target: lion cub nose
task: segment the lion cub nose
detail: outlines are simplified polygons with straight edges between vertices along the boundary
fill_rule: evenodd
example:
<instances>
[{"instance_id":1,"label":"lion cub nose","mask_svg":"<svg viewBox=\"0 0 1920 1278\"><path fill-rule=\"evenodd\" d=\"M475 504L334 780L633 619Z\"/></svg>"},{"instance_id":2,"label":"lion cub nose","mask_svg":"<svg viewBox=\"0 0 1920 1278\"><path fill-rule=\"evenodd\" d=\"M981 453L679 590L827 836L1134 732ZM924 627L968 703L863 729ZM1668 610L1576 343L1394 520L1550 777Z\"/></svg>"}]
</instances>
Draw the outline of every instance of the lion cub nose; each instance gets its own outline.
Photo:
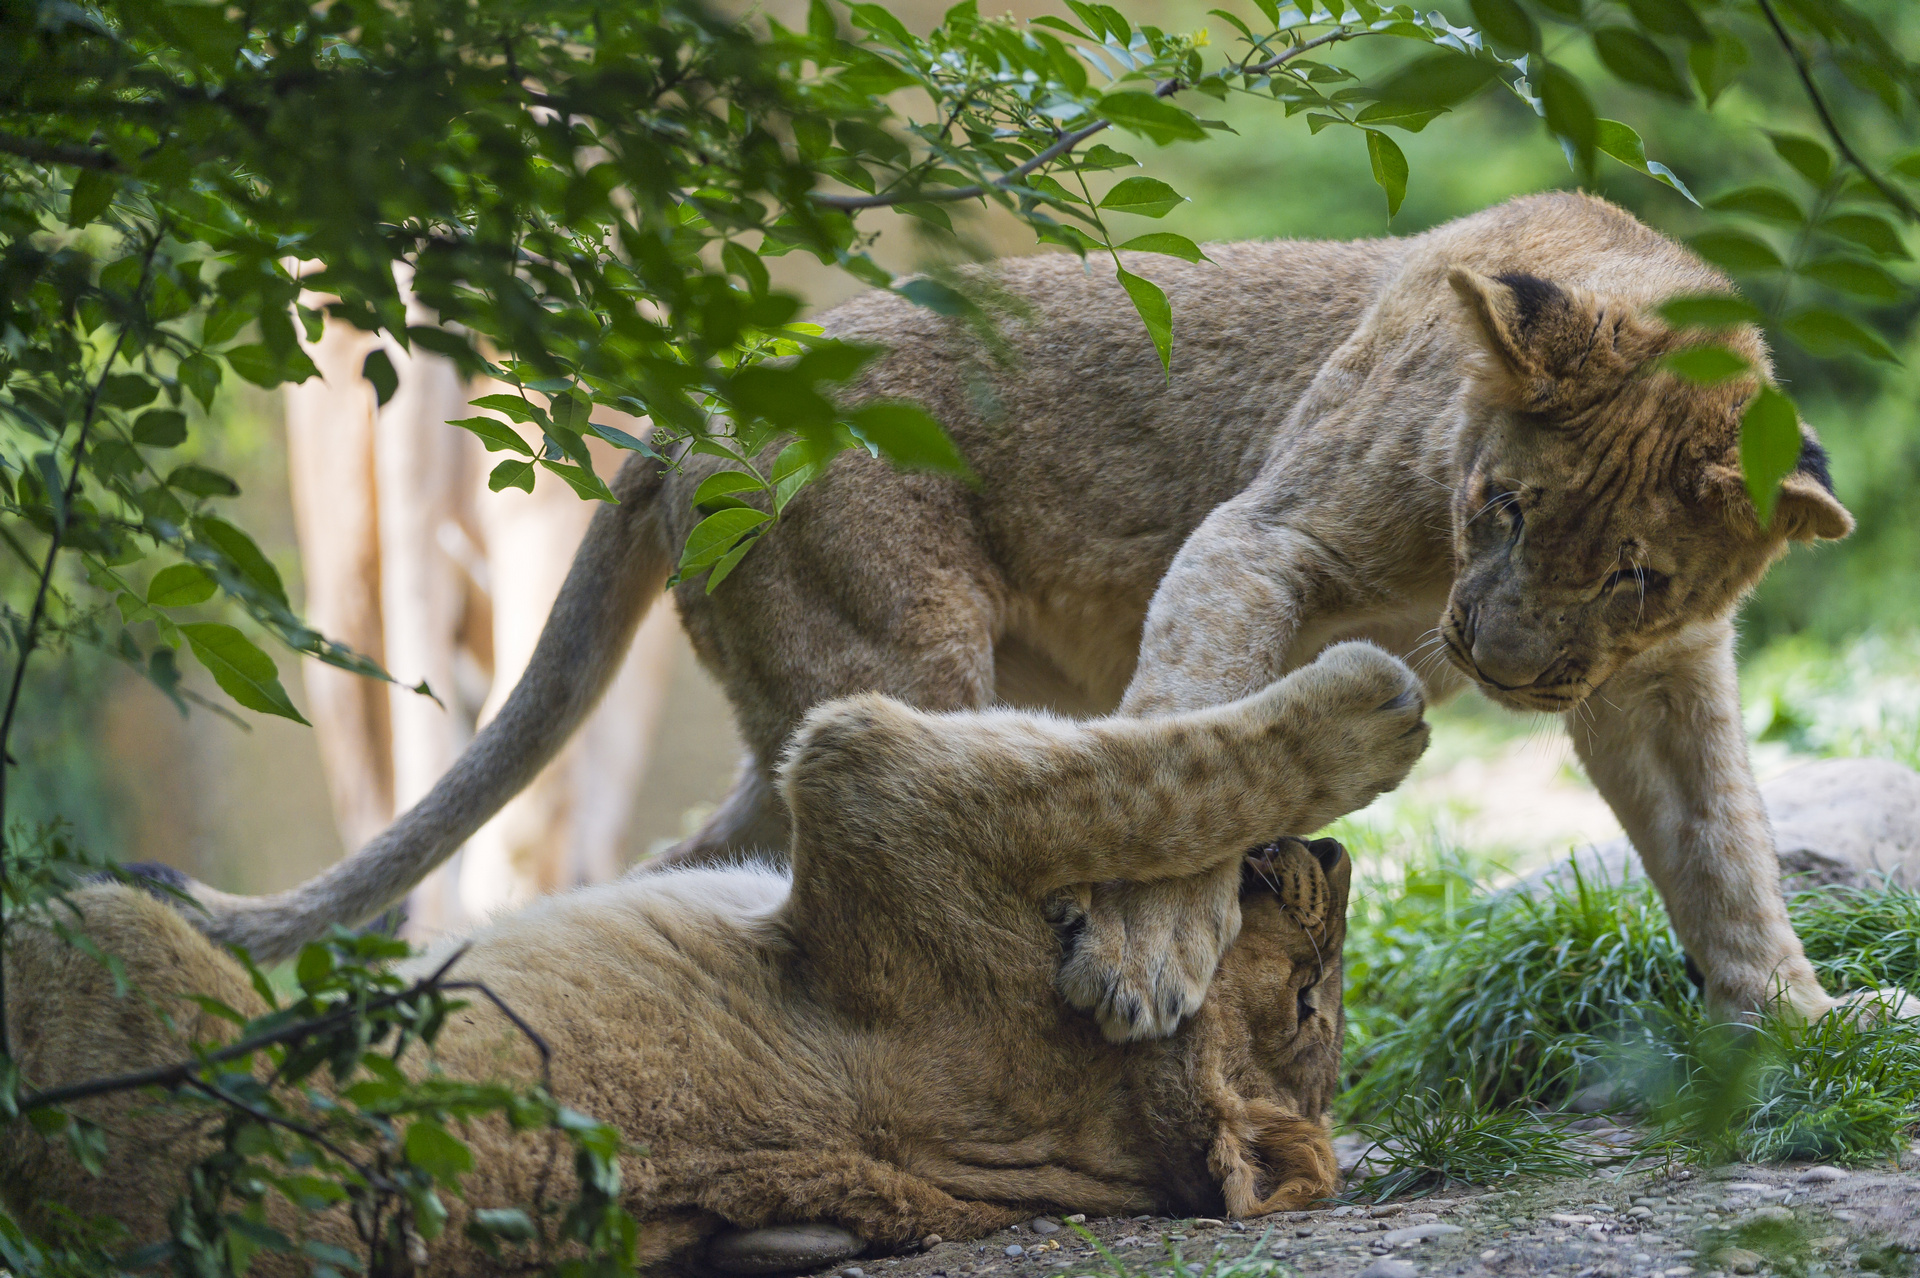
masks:
<instances>
[{"instance_id":1,"label":"lion cub nose","mask_svg":"<svg viewBox=\"0 0 1920 1278\"><path fill-rule=\"evenodd\" d=\"M1519 689L1533 684L1553 661L1553 648L1538 637L1522 631L1502 632L1482 628L1475 636L1471 649L1471 656L1475 666L1484 679L1503 689Z\"/></svg>"}]
</instances>

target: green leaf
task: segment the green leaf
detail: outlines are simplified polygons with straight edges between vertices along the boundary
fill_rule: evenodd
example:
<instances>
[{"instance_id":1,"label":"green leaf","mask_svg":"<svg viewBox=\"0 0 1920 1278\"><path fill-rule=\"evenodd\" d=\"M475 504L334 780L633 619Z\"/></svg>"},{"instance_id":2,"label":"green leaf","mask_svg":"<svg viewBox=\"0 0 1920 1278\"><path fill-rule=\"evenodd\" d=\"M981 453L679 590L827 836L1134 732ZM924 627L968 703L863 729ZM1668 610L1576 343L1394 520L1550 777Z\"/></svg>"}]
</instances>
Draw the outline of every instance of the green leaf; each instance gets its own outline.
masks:
<instances>
[{"instance_id":1,"label":"green leaf","mask_svg":"<svg viewBox=\"0 0 1920 1278\"><path fill-rule=\"evenodd\" d=\"M460 1174L472 1170L474 1163L470 1149L438 1123L428 1119L417 1119L407 1129L403 1146L407 1160L448 1187L454 1187Z\"/></svg>"},{"instance_id":2,"label":"green leaf","mask_svg":"<svg viewBox=\"0 0 1920 1278\"><path fill-rule=\"evenodd\" d=\"M508 460L497 464L490 473L488 483L489 491L498 492L509 486L530 493L534 488L534 468L531 462Z\"/></svg>"},{"instance_id":3,"label":"green leaf","mask_svg":"<svg viewBox=\"0 0 1920 1278\"><path fill-rule=\"evenodd\" d=\"M469 1230L491 1238L515 1241L534 1241L538 1236L537 1228L525 1211L515 1208L483 1208L473 1211ZM825 10L822 0L814 0L816 7Z\"/></svg>"},{"instance_id":4,"label":"green leaf","mask_svg":"<svg viewBox=\"0 0 1920 1278\"><path fill-rule=\"evenodd\" d=\"M1077 167L1090 171L1110 170L1114 168L1136 166L1139 162L1132 156L1114 149L1104 144L1097 144L1085 153L1075 156Z\"/></svg>"},{"instance_id":5,"label":"green leaf","mask_svg":"<svg viewBox=\"0 0 1920 1278\"><path fill-rule=\"evenodd\" d=\"M1386 194L1390 219L1396 215L1405 197L1409 172L1405 155L1392 139L1378 130L1366 129L1368 151L1374 179Z\"/></svg>"},{"instance_id":6,"label":"green leaf","mask_svg":"<svg viewBox=\"0 0 1920 1278\"><path fill-rule=\"evenodd\" d=\"M1760 239L1744 232L1722 229L1716 229L1698 235L1688 241L1692 248L1710 263L1728 270L1741 271L1778 270L1784 265L1773 248Z\"/></svg>"},{"instance_id":7,"label":"green leaf","mask_svg":"<svg viewBox=\"0 0 1920 1278\"><path fill-rule=\"evenodd\" d=\"M1171 329L1171 308L1165 294L1156 284L1128 272L1123 268L1116 268L1118 281L1129 295L1151 339L1169 380L1172 336Z\"/></svg>"},{"instance_id":8,"label":"green leaf","mask_svg":"<svg viewBox=\"0 0 1920 1278\"><path fill-rule=\"evenodd\" d=\"M178 368L179 379L196 398L205 410L210 410L212 400L223 378L223 372L218 362L207 354L196 352L181 361Z\"/></svg>"},{"instance_id":9,"label":"green leaf","mask_svg":"<svg viewBox=\"0 0 1920 1278\"><path fill-rule=\"evenodd\" d=\"M770 289L770 275L764 263L758 255L737 243L728 240L721 248L722 260L730 272L741 277L747 284L750 292L756 295L765 295ZM815 4L823 6L822 0L814 0Z\"/></svg>"},{"instance_id":10,"label":"green leaf","mask_svg":"<svg viewBox=\"0 0 1920 1278\"><path fill-rule=\"evenodd\" d=\"M1685 379L1699 384L1708 385L1719 383L1748 372L1751 368L1749 361L1737 353L1717 344L1701 344L1670 353L1661 361L1664 366Z\"/></svg>"},{"instance_id":11,"label":"green leaf","mask_svg":"<svg viewBox=\"0 0 1920 1278\"><path fill-rule=\"evenodd\" d=\"M159 388L157 384L146 377L135 374L117 374L106 378L101 383L99 396L100 401L110 406L126 410L141 407L150 402L158 395Z\"/></svg>"},{"instance_id":12,"label":"green leaf","mask_svg":"<svg viewBox=\"0 0 1920 1278\"><path fill-rule=\"evenodd\" d=\"M224 354L230 367L244 379L265 389L274 389L289 379L283 375L283 358L263 344L255 343L230 348Z\"/></svg>"},{"instance_id":13,"label":"green leaf","mask_svg":"<svg viewBox=\"0 0 1920 1278\"><path fill-rule=\"evenodd\" d=\"M583 498L617 504L617 500L604 482L591 470L583 466L541 459L538 464L550 472L561 477Z\"/></svg>"},{"instance_id":14,"label":"green leaf","mask_svg":"<svg viewBox=\"0 0 1920 1278\"><path fill-rule=\"evenodd\" d=\"M1740 462L1746 486L1763 526L1770 525L1777 498L1780 481L1797 466L1802 446L1797 409L1790 399L1772 386L1763 386L1747 407L1742 417L1740 438Z\"/></svg>"},{"instance_id":15,"label":"green leaf","mask_svg":"<svg viewBox=\"0 0 1920 1278\"><path fill-rule=\"evenodd\" d=\"M1795 226L1805 224L1805 213L1793 198L1777 188L1763 185L1751 185L1726 192L1707 201L1707 207L1718 210L1743 213Z\"/></svg>"},{"instance_id":16,"label":"green leaf","mask_svg":"<svg viewBox=\"0 0 1920 1278\"><path fill-rule=\"evenodd\" d=\"M203 602L212 596L217 588L214 579L196 564L182 563L170 566L155 574L148 588L146 602L154 606L169 608L189 606Z\"/></svg>"},{"instance_id":17,"label":"green leaf","mask_svg":"<svg viewBox=\"0 0 1920 1278\"><path fill-rule=\"evenodd\" d=\"M1134 237L1116 246L1121 250L1159 253L1177 257L1190 262L1210 260L1192 240L1178 234L1159 232Z\"/></svg>"},{"instance_id":18,"label":"green leaf","mask_svg":"<svg viewBox=\"0 0 1920 1278\"><path fill-rule=\"evenodd\" d=\"M392 399L398 388L398 375L385 349L377 348L368 353L363 361L362 376L375 388L377 404L383 407Z\"/></svg>"},{"instance_id":19,"label":"green leaf","mask_svg":"<svg viewBox=\"0 0 1920 1278\"><path fill-rule=\"evenodd\" d=\"M1535 52L1540 46L1539 30L1517 0L1471 0L1471 8L1476 26L1498 47L1512 54Z\"/></svg>"},{"instance_id":20,"label":"green leaf","mask_svg":"<svg viewBox=\"0 0 1920 1278\"><path fill-rule=\"evenodd\" d=\"M1472 96L1495 77L1495 68L1492 62L1450 51L1433 53L1417 59L1389 77L1378 88L1380 101L1407 105L1423 111L1437 111L1457 104Z\"/></svg>"},{"instance_id":21,"label":"green leaf","mask_svg":"<svg viewBox=\"0 0 1920 1278\"><path fill-rule=\"evenodd\" d=\"M1693 45L1688 52L1689 67L1707 105L1711 107L1722 93L1735 82L1748 64L1750 55L1745 43L1730 31L1720 29L1714 31L1711 43Z\"/></svg>"},{"instance_id":22,"label":"green leaf","mask_svg":"<svg viewBox=\"0 0 1920 1278\"><path fill-rule=\"evenodd\" d=\"M194 529L199 538L219 550L248 581L284 607L290 603L278 572L249 536L239 528L224 520L211 516L195 519Z\"/></svg>"},{"instance_id":23,"label":"green leaf","mask_svg":"<svg viewBox=\"0 0 1920 1278\"><path fill-rule=\"evenodd\" d=\"M1181 140L1202 140L1207 132L1189 113L1149 93L1128 91L1104 95L1095 106L1095 112L1115 125L1140 134L1161 145Z\"/></svg>"},{"instance_id":24,"label":"green leaf","mask_svg":"<svg viewBox=\"0 0 1920 1278\"><path fill-rule=\"evenodd\" d=\"M884 402L864 405L849 413L847 422L857 436L900 469L934 472L972 480L972 472L951 439L937 421L917 405L901 402Z\"/></svg>"},{"instance_id":25,"label":"green leaf","mask_svg":"<svg viewBox=\"0 0 1920 1278\"><path fill-rule=\"evenodd\" d=\"M1612 25L1593 32L1593 43L1601 61L1614 75L1625 81L1683 101L1692 101L1692 90L1668 56L1650 38L1631 28Z\"/></svg>"},{"instance_id":26,"label":"green leaf","mask_svg":"<svg viewBox=\"0 0 1920 1278\"><path fill-rule=\"evenodd\" d=\"M551 423L551 419L545 409L531 403L518 395L501 393L478 397L470 402L470 406L500 412L512 421L536 424L544 428Z\"/></svg>"},{"instance_id":27,"label":"green leaf","mask_svg":"<svg viewBox=\"0 0 1920 1278\"><path fill-rule=\"evenodd\" d=\"M1887 362L1898 363L1898 357L1884 339L1847 316L1826 308L1808 308L1786 318L1780 325L1793 339L1812 353L1823 357L1848 352Z\"/></svg>"},{"instance_id":28,"label":"green leaf","mask_svg":"<svg viewBox=\"0 0 1920 1278\"><path fill-rule=\"evenodd\" d=\"M131 436L135 443L153 447L172 448L185 441L187 432L185 415L178 411L169 409L154 409L142 414L132 427Z\"/></svg>"},{"instance_id":29,"label":"green leaf","mask_svg":"<svg viewBox=\"0 0 1920 1278\"><path fill-rule=\"evenodd\" d=\"M1643 28L1655 34L1682 38L1694 44L1712 41L1712 33L1701 20L1687 0L1628 0L1628 6L1636 22Z\"/></svg>"},{"instance_id":30,"label":"green leaf","mask_svg":"<svg viewBox=\"0 0 1920 1278\"><path fill-rule=\"evenodd\" d=\"M760 536L764 535L764 529L750 534L739 542L718 561L709 575L706 590L711 595L726 579L757 543Z\"/></svg>"},{"instance_id":31,"label":"green leaf","mask_svg":"<svg viewBox=\"0 0 1920 1278\"><path fill-rule=\"evenodd\" d=\"M239 495L239 487L231 478L219 472L194 464L188 464L176 468L166 477L168 485L195 496L206 497L230 497Z\"/></svg>"},{"instance_id":32,"label":"green leaf","mask_svg":"<svg viewBox=\"0 0 1920 1278\"><path fill-rule=\"evenodd\" d=\"M1671 298L1659 308L1659 314L1668 324L1677 329L1700 328L1723 329L1761 322L1763 317L1757 308L1743 298L1727 294L1701 294Z\"/></svg>"},{"instance_id":33,"label":"green leaf","mask_svg":"<svg viewBox=\"0 0 1920 1278\"><path fill-rule=\"evenodd\" d=\"M1578 168L1590 170L1599 142L1600 132L1597 117L1584 89L1576 77L1557 64L1541 61L1535 86L1540 98L1548 127L1573 149Z\"/></svg>"},{"instance_id":34,"label":"green leaf","mask_svg":"<svg viewBox=\"0 0 1920 1278\"><path fill-rule=\"evenodd\" d=\"M1813 186L1824 189L1831 179L1833 171L1833 156L1822 143L1812 138L1797 134L1769 131L1767 135L1777 154Z\"/></svg>"},{"instance_id":35,"label":"green leaf","mask_svg":"<svg viewBox=\"0 0 1920 1278\"><path fill-rule=\"evenodd\" d=\"M279 681L273 661L233 626L215 623L193 623L179 626L180 631L187 639L194 656L213 676L217 684L236 702L244 707L306 724L306 720L297 712Z\"/></svg>"},{"instance_id":36,"label":"green leaf","mask_svg":"<svg viewBox=\"0 0 1920 1278\"><path fill-rule=\"evenodd\" d=\"M702 520L690 533L679 563L679 573L684 578L714 565L730 551L742 536L771 519L766 513L749 507L739 506L722 510Z\"/></svg>"},{"instance_id":37,"label":"green leaf","mask_svg":"<svg viewBox=\"0 0 1920 1278\"><path fill-rule=\"evenodd\" d=\"M743 492L763 492L765 487L758 476L741 470L731 469L717 472L700 483L693 496L692 505L697 508L718 505L732 506L744 504L732 494Z\"/></svg>"},{"instance_id":38,"label":"green leaf","mask_svg":"<svg viewBox=\"0 0 1920 1278\"><path fill-rule=\"evenodd\" d=\"M1909 259L1910 255L1898 230L1884 218L1865 213L1843 213L1824 218L1818 228L1827 233L1860 245L1878 256L1899 259Z\"/></svg>"},{"instance_id":39,"label":"green leaf","mask_svg":"<svg viewBox=\"0 0 1920 1278\"><path fill-rule=\"evenodd\" d=\"M117 182L111 175L100 171L88 169L78 172L71 189L66 224L74 228L84 227L99 219L111 204L117 189Z\"/></svg>"},{"instance_id":40,"label":"green leaf","mask_svg":"<svg viewBox=\"0 0 1920 1278\"><path fill-rule=\"evenodd\" d=\"M534 456L534 450L511 426L492 417L471 417L453 420L448 424L465 429L480 438L486 451L514 451L529 457Z\"/></svg>"},{"instance_id":41,"label":"green leaf","mask_svg":"<svg viewBox=\"0 0 1920 1278\"><path fill-rule=\"evenodd\" d=\"M1596 122L1596 144L1599 150L1612 158L1669 186L1695 205L1699 203L1685 183L1664 164L1646 159L1641 136L1627 124L1600 117Z\"/></svg>"},{"instance_id":42,"label":"green leaf","mask_svg":"<svg viewBox=\"0 0 1920 1278\"><path fill-rule=\"evenodd\" d=\"M1860 259L1837 257L1829 257L1806 263L1799 268L1799 273L1827 286L1855 296L1882 302L1900 302L1906 295L1906 289L1892 274L1876 263Z\"/></svg>"},{"instance_id":43,"label":"green leaf","mask_svg":"<svg viewBox=\"0 0 1920 1278\"><path fill-rule=\"evenodd\" d=\"M1114 186L1100 202L1099 208L1158 218L1185 202L1187 197L1182 196L1165 182L1145 176L1134 176L1125 179Z\"/></svg>"}]
</instances>

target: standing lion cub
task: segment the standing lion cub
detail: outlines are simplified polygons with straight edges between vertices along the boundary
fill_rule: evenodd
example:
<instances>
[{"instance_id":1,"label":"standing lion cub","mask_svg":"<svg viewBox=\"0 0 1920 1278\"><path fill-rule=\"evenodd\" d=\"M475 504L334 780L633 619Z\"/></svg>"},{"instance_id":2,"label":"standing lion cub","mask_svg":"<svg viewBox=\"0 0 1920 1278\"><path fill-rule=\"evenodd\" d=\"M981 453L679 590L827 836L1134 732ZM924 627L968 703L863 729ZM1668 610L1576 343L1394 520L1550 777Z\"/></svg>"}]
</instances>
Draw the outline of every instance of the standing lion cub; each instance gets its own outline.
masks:
<instances>
[{"instance_id":1,"label":"standing lion cub","mask_svg":"<svg viewBox=\"0 0 1920 1278\"><path fill-rule=\"evenodd\" d=\"M977 490L848 454L799 496L719 591L683 584L678 604L698 652L727 688L751 753L732 795L674 860L686 865L786 847L788 817L772 780L781 745L815 704L873 690L933 711L1036 702L1079 713L1167 714L1242 698L1340 639L1366 637L1419 663L1434 696L1471 681L1502 706L1563 717L1586 770L1625 826L1718 1010L1748 1014L1777 997L1809 1016L1831 1007L1786 917L1769 826L1748 762L1734 671L1732 615L1788 542L1843 537L1851 528L1811 434L1767 525L1758 520L1739 471L1740 413L1770 369L1759 332L1719 333L1756 371L1706 388L1664 370L1661 357L1691 340L1654 316L1664 299L1732 287L1693 255L1604 201L1566 193L1523 198L1407 239L1210 245L1211 262L1142 264L1171 297L1178 353L1170 382L1119 285L1061 254L1000 264L996 285L1030 304L997 358L957 325L886 292L859 298L822 317L828 333L886 347L853 393L918 400L946 425L982 482ZM341 916L370 917L456 848L549 760L595 702L698 515L689 500L718 460L689 455L673 473L634 459L613 482L621 504L599 510L522 684L437 788L392 828L311 887L253 902L202 891L213 935L284 954ZM1236 873L1227 867L1172 882L1101 884L1060 976L1062 991L1117 1039L1167 1034L1199 1006L1218 956L1239 926Z\"/></svg>"},{"instance_id":2,"label":"standing lion cub","mask_svg":"<svg viewBox=\"0 0 1920 1278\"><path fill-rule=\"evenodd\" d=\"M480 932L453 975L487 983L552 1047L555 1098L616 1125L639 1151L624 1157L624 1205L639 1219L645 1266L687 1267L721 1231L800 1222L838 1226L882 1251L928 1236L969 1237L1044 1211L1258 1214L1308 1205L1336 1185L1327 1121L1342 1045L1341 957L1350 867L1336 842L1283 840L1250 860L1243 853L1286 829L1313 829L1398 784L1427 741L1417 683L1402 663L1365 644L1342 644L1254 697L1163 718L1074 722L1015 711L935 715L874 695L832 703L809 714L784 761L779 784L794 821L790 876L762 865L653 874L545 900ZM1094 881L1158 882L1225 868L1236 874L1243 926L1197 1014L1172 1038L1115 1046L1057 995L1054 971ZM174 1061L187 1047L140 998L118 997L104 964L45 933L23 928L6 956L11 1040L30 1090ZM82 1104L113 1142L97 1178L21 1120L0 1131L0 1193L31 1220L56 1207L121 1220L138 1243L159 1232L214 1119L124 1096ZM141 994L203 1036L224 1025L178 998L201 992L253 1013L263 1010L241 969L168 905L116 884L79 893L87 929ZM476 1124L475 1162L453 1211L531 1203L554 1166L547 1135ZM442 1066L462 1078L538 1077L533 1051L494 1008L480 1003L452 1016L436 1045ZM453 1221L427 1264L433 1276L494 1271ZM343 1219L311 1222L325 1242L356 1246ZM573 1188L556 1180L545 1197L563 1202Z\"/></svg>"}]
</instances>

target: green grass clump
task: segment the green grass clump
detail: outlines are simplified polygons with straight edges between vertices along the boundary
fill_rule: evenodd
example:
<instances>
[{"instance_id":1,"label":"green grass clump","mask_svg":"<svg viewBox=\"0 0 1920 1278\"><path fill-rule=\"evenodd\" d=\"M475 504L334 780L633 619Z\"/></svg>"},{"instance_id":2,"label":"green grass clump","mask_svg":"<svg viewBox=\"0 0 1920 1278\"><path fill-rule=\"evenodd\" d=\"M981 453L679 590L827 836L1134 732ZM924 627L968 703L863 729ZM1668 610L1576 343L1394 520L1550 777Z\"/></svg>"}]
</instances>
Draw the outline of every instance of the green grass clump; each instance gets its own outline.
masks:
<instances>
[{"instance_id":1,"label":"green grass clump","mask_svg":"<svg viewBox=\"0 0 1920 1278\"><path fill-rule=\"evenodd\" d=\"M1389 900L1356 908L1349 945L1362 956L1362 979L1350 986L1351 1018L1365 1030L1349 1046L1350 1087L1342 1109L1410 1153L1394 1170L1475 1180L1501 1165L1496 1143L1456 1155L1443 1148L1449 1138L1472 1143L1493 1112L1516 1111L1515 1125L1499 1130L1540 1137L1512 1150L1508 1166L1545 1168L1543 1130L1530 1110L1560 1108L1583 1087L1604 1086L1612 1107L1642 1110L1654 1129L1647 1149L1688 1159L1770 1161L1805 1157L1859 1163L1898 1151L1920 1120L1920 1036L1908 1025L1874 1026L1831 1016L1809 1026L1769 1020L1752 1029L1713 1025L1684 973L1684 957L1656 894L1645 881L1593 882L1578 876L1533 898L1515 891L1457 898L1458 883L1448 880L1446 908ZM1810 958L1831 990L1920 986L1920 894L1891 888L1799 892L1788 903Z\"/></svg>"},{"instance_id":2,"label":"green grass clump","mask_svg":"<svg viewBox=\"0 0 1920 1278\"><path fill-rule=\"evenodd\" d=\"M1694 999L1684 973L1684 957L1656 896L1642 884L1598 883L1577 875L1570 887L1553 886L1536 899L1517 892L1484 896L1449 936L1438 939L1390 977L1412 1008L1394 1027L1378 1029L1354 1061L1361 1075L1348 1096L1349 1111L1359 1118L1382 1113L1407 1096L1434 1092L1462 1094L1476 1106L1558 1105L1604 1070L1629 1042L1649 1042L1656 1026L1681 1013Z\"/></svg>"},{"instance_id":3,"label":"green grass clump","mask_svg":"<svg viewBox=\"0 0 1920 1278\"><path fill-rule=\"evenodd\" d=\"M1380 1169L1352 1191L1357 1197L1379 1201L1409 1191L1431 1192L1455 1183L1483 1184L1506 1177L1584 1174L1589 1165L1569 1148L1564 1119L1515 1108L1498 1108L1474 1104L1469 1098L1450 1099L1435 1090L1396 1107L1386 1125L1358 1124L1357 1131L1377 1142L1367 1160Z\"/></svg>"}]
</instances>

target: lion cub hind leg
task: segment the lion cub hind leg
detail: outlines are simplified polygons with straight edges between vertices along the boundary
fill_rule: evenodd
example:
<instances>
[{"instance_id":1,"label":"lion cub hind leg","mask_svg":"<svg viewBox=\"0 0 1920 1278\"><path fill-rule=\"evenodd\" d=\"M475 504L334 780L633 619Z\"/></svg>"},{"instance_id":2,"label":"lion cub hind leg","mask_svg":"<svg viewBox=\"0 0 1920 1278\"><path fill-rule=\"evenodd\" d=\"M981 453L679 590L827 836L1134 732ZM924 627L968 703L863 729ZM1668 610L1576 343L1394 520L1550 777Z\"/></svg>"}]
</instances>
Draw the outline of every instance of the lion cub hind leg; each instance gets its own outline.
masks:
<instances>
[{"instance_id":1,"label":"lion cub hind leg","mask_svg":"<svg viewBox=\"0 0 1920 1278\"><path fill-rule=\"evenodd\" d=\"M1058 988L1070 1004L1093 1014L1110 1042L1166 1037L1200 1007L1220 957L1239 932L1240 861L1236 858L1205 872L1163 882L1103 882L1095 886L1086 920L1058 973ZM1290 827L1259 831L1249 844L1290 833L1312 831L1398 785L1425 747L1428 735L1420 683L1402 662L1370 644L1352 641L1329 648L1318 659L1236 706L1273 716L1273 731L1290 730L1300 747L1276 775L1261 779L1262 786L1293 796ZM1237 800L1208 795L1207 753L1192 756L1202 772L1192 783L1191 802Z\"/></svg>"}]
</instances>

